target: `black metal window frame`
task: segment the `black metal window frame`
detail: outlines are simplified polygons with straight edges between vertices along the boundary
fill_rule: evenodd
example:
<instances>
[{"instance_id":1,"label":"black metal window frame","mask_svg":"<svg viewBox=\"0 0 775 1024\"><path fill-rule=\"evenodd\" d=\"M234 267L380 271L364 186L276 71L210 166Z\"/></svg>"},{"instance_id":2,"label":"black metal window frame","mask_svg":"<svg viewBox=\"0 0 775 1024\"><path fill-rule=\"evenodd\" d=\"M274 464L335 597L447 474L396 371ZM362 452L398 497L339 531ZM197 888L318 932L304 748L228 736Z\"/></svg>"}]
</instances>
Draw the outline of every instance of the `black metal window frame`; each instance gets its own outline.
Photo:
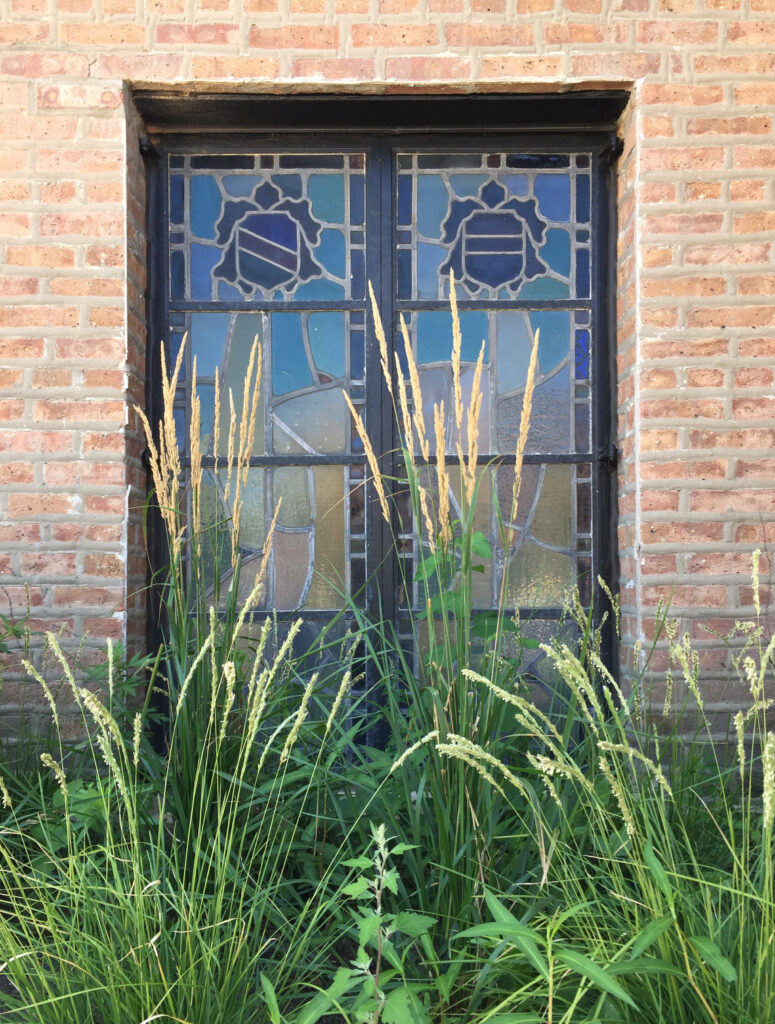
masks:
<instances>
[{"instance_id":1,"label":"black metal window frame","mask_svg":"<svg viewBox=\"0 0 775 1024\"><path fill-rule=\"evenodd\" d=\"M149 266L147 407L155 423L161 406L158 339L166 339L171 311L199 311L222 307L222 303L170 302L168 282L168 224L165 167L168 155L178 153L257 152L293 147L319 152L366 153L367 268L385 324L394 324L399 303L395 296L395 151L442 152L457 149L489 151L509 147L555 154L581 150L591 154L593 229L597 257L593 262L590 310L597 327L593 341L595 357L590 452L558 456L526 455L526 463L585 462L591 464L593 503L593 579L603 578L614 591L618 569L616 515L616 380L614 334L615 312L615 217L613 167L621 149L614 128L628 96L624 93L579 93L568 96L312 97L215 96L184 100L164 94L139 91L134 98L149 130L140 143L147 165ZM390 528L375 514L367 547L367 608L378 608L385 617L395 617L396 563L387 556L393 544ZM392 410L379 373L366 371L366 400L371 427L384 442L380 447L385 472L393 474L394 428ZM525 300L487 301L492 308L578 308L579 299ZM228 303L234 311L317 309L321 303L260 301ZM617 640L609 618L603 637L605 659L613 668ZM257 465L300 465L299 456L267 456L255 460ZM373 332L367 331L366 367L380 367ZM401 301L400 308L449 308L446 300ZM606 600L596 584L592 594L593 612L598 621ZM362 456L335 456L329 460L338 464L362 462ZM560 617L561 608L540 608L542 618ZM309 611L302 614L309 620L330 618L330 613ZM363 308L362 301L338 301L338 308ZM158 564L163 554L157 542L150 555ZM478 303L459 300L459 309L476 308ZM501 463L513 462L513 456L501 456ZM314 459L325 465L326 456Z\"/></svg>"}]
</instances>

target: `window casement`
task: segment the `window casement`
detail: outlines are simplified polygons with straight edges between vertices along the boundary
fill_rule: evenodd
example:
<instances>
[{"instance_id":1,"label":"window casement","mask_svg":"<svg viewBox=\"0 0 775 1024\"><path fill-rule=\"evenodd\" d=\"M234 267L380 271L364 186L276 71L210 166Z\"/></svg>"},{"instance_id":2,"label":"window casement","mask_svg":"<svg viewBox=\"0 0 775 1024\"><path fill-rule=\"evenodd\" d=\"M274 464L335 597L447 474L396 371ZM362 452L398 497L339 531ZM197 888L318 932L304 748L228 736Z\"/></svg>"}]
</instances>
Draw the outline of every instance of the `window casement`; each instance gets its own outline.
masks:
<instances>
[{"instance_id":1,"label":"window casement","mask_svg":"<svg viewBox=\"0 0 775 1024\"><path fill-rule=\"evenodd\" d=\"M387 477L401 478L393 412L382 375L368 296L369 283L403 366L400 320L404 320L419 373L429 424L437 401L452 411L450 288L453 273L461 325L464 398L483 341L485 349L478 460L487 482L480 490L479 528L490 540L495 555L478 579L481 610L497 606L501 575L507 565L510 597L527 635L545 641L558 631L564 595L574 584L597 616L601 602L597 576L612 584L616 567L614 518L611 200L612 126L623 104L621 95L578 96L568 102L491 97L406 99L250 98L250 104L200 101L190 116L202 131L170 130L185 107L151 95L138 96L138 106L157 131L151 170L152 337L164 337L173 361L185 333L189 339L175 404L182 438L187 437L193 360L196 356L203 453L223 460L227 452L214 450L215 372L239 404L251 344L258 335L264 357L258 425L247 483L240 544L245 562L260 558L277 499L282 498L266 587L255 616L303 617L309 635L343 611L347 594L409 635L408 610L423 599L413 573L423 553L399 489L391 529L386 526L374 501L366 460L342 392L361 413ZM539 331L539 358L513 546L504 552L498 541L496 504L504 515L510 494L531 341ZM229 503L204 461L214 516ZM149 402L159 401L152 367ZM540 651L530 669L540 679Z\"/></svg>"}]
</instances>

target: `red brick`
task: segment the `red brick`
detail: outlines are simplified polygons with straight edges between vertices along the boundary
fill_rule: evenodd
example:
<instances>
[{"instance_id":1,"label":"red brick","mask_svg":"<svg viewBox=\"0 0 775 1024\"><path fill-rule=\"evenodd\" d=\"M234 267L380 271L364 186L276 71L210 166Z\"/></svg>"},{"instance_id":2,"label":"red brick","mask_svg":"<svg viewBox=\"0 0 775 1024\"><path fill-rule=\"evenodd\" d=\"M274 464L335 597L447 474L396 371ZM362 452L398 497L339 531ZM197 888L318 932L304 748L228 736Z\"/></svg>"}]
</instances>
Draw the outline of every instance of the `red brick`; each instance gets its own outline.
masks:
<instances>
[{"instance_id":1,"label":"red brick","mask_svg":"<svg viewBox=\"0 0 775 1024\"><path fill-rule=\"evenodd\" d=\"M40 172L47 174L79 175L83 174L120 172L123 167L123 154L117 150L104 150L89 147L74 149L40 150L38 154L37 167Z\"/></svg>"},{"instance_id":2,"label":"red brick","mask_svg":"<svg viewBox=\"0 0 775 1024\"><path fill-rule=\"evenodd\" d=\"M775 145L768 146L736 146L734 150L734 161L736 169L748 169L771 168L775 167Z\"/></svg>"},{"instance_id":3,"label":"red brick","mask_svg":"<svg viewBox=\"0 0 775 1024\"><path fill-rule=\"evenodd\" d=\"M83 47L131 45L139 46L145 44L146 30L144 26L132 22L100 24L74 23L63 23L60 28L61 36L64 42Z\"/></svg>"},{"instance_id":4,"label":"red brick","mask_svg":"<svg viewBox=\"0 0 775 1024\"><path fill-rule=\"evenodd\" d=\"M183 54L171 54L167 53L151 54L138 53L122 55L106 55L97 57L94 66L93 76L97 78L112 79L145 79L165 81L174 80L182 75L184 63Z\"/></svg>"},{"instance_id":5,"label":"red brick","mask_svg":"<svg viewBox=\"0 0 775 1024\"><path fill-rule=\"evenodd\" d=\"M714 490L710 489L690 492L690 507L693 512L700 512L721 515L740 512L749 514L764 513L772 514L775 503L775 495L771 489L756 489L748 487L744 489L728 490Z\"/></svg>"},{"instance_id":6,"label":"red brick","mask_svg":"<svg viewBox=\"0 0 775 1024\"><path fill-rule=\"evenodd\" d=\"M740 83L734 87L735 102L740 105L749 105L758 106L775 104L775 82L766 81Z\"/></svg>"},{"instance_id":7,"label":"red brick","mask_svg":"<svg viewBox=\"0 0 775 1024\"><path fill-rule=\"evenodd\" d=\"M7 327L33 327L74 326L78 325L79 313L77 307L63 306L24 306L18 305L13 307L0 308L0 326Z\"/></svg>"},{"instance_id":8,"label":"red brick","mask_svg":"<svg viewBox=\"0 0 775 1024\"><path fill-rule=\"evenodd\" d=\"M369 24L357 23L350 26L350 39L354 48L371 47L407 47L420 48L434 46L438 44L438 31L436 25Z\"/></svg>"},{"instance_id":9,"label":"red brick","mask_svg":"<svg viewBox=\"0 0 775 1024\"><path fill-rule=\"evenodd\" d=\"M727 465L726 460L715 460L696 462L684 459L677 461L660 463L656 462L640 462L640 475L642 480L687 480L726 479Z\"/></svg>"},{"instance_id":10,"label":"red brick","mask_svg":"<svg viewBox=\"0 0 775 1024\"><path fill-rule=\"evenodd\" d=\"M738 459L737 463L735 476L738 478L752 478L771 483L775 478L775 459L773 458L749 460Z\"/></svg>"},{"instance_id":11,"label":"red brick","mask_svg":"<svg viewBox=\"0 0 775 1024\"><path fill-rule=\"evenodd\" d=\"M767 46L775 49L775 24L770 21L741 21L729 23L727 27L727 40L731 43L746 46Z\"/></svg>"},{"instance_id":12,"label":"red brick","mask_svg":"<svg viewBox=\"0 0 775 1024\"><path fill-rule=\"evenodd\" d=\"M11 46L19 44L26 44L45 43L50 37L50 27L46 19L33 21L0 24L0 46Z\"/></svg>"},{"instance_id":13,"label":"red brick","mask_svg":"<svg viewBox=\"0 0 775 1024\"><path fill-rule=\"evenodd\" d=\"M37 518L41 516L57 516L66 515L72 510L74 499L71 495L47 492L43 494L37 492L33 493L9 493L8 498L8 514L10 518Z\"/></svg>"},{"instance_id":14,"label":"red brick","mask_svg":"<svg viewBox=\"0 0 775 1024\"><path fill-rule=\"evenodd\" d=\"M723 370L703 367L704 368L688 369L686 378L688 387L715 387L722 387L724 384L725 375Z\"/></svg>"},{"instance_id":15,"label":"red brick","mask_svg":"<svg viewBox=\"0 0 775 1024\"><path fill-rule=\"evenodd\" d=\"M84 573L88 576L107 577L122 578L125 569L123 559L118 554L102 553L86 555L84 559Z\"/></svg>"},{"instance_id":16,"label":"red brick","mask_svg":"<svg viewBox=\"0 0 775 1024\"><path fill-rule=\"evenodd\" d=\"M591 54L571 55L571 75L575 77L604 77L609 80L624 78L629 79L637 79L660 71L661 57L659 52L637 53L622 53L609 51Z\"/></svg>"},{"instance_id":17,"label":"red brick","mask_svg":"<svg viewBox=\"0 0 775 1024\"><path fill-rule=\"evenodd\" d=\"M739 449L770 449L775 447L775 430L750 427L743 429L691 431L690 444L692 448Z\"/></svg>"},{"instance_id":18,"label":"red brick","mask_svg":"<svg viewBox=\"0 0 775 1024\"><path fill-rule=\"evenodd\" d=\"M0 74L21 76L28 79L49 77L59 75L84 78L88 76L88 59L86 55L71 53L23 53L19 52L0 55Z\"/></svg>"},{"instance_id":19,"label":"red brick","mask_svg":"<svg viewBox=\"0 0 775 1024\"><path fill-rule=\"evenodd\" d=\"M738 294L745 295L770 295L775 294L775 274L762 274L758 275L739 275L736 280Z\"/></svg>"},{"instance_id":20,"label":"red brick","mask_svg":"<svg viewBox=\"0 0 775 1024\"><path fill-rule=\"evenodd\" d=\"M643 417L650 419L688 419L699 418L722 419L724 414L724 408L722 403L714 399L687 399L679 398L671 399L663 398L644 401L641 408Z\"/></svg>"},{"instance_id":21,"label":"red brick","mask_svg":"<svg viewBox=\"0 0 775 1024\"><path fill-rule=\"evenodd\" d=\"M23 573L36 576L51 577L73 576L76 572L76 557L74 553L64 552L33 552L21 554L21 568Z\"/></svg>"},{"instance_id":22,"label":"red brick","mask_svg":"<svg viewBox=\"0 0 775 1024\"><path fill-rule=\"evenodd\" d=\"M389 58L386 63L386 78L412 82L439 81L446 82L458 80L468 80L471 70L470 61L464 58L441 56L424 56L420 57L409 57Z\"/></svg>"},{"instance_id":23,"label":"red brick","mask_svg":"<svg viewBox=\"0 0 775 1024\"><path fill-rule=\"evenodd\" d=\"M249 43L252 48L275 50L298 49L335 50L339 45L339 30L337 26L305 25L289 25L276 28L253 26L250 30Z\"/></svg>"},{"instance_id":24,"label":"red brick","mask_svg":"<svg viewBox=\"0 0 775 1024\"><path fill-rule=\"evenodd\" d=\"M52 588L53 594L53 604L57 607L64 606L72 608L88 607L119 608L123 605L123 594L121 587L56 586Z\"/></svg>"},{"instance_id":25,"label":"red brick","mask_svg":"<svg viewBox=\"0 0 775 1024\"><path fill-rule=\"evenodd\" d=\"M13 296L35 295L39 290L40 282L38 278L17 276L0 276L0 296L4 295Z\"/></svg>"},{"instance_id":26,"label":"red brick","mask_svg":"<svg viewBox=\"0 0 775 1024\"><path fill-rule=\"evenodd\" d=\"M685 263L700 265L723 264L742 265L752 263L769 263L769 248L768 244L746 243L741 243L734 245L714 245L688 246L685 251Z\"/></svg>"},{"instance_id":27,"label":"red brick","mask_svg":"<svg viewBox=\"0 0 775 1024\"><path fill-rule=\"evenodd\" d=\"M671 369L663 368L659 369L645 369L641 372L640 383L643 390L663 389L671 389L675 387L676 383L675 371Z\"/></svg>"},{"instance_id":28,"label":"red brick","mask_svg":"<svg viewBox=\"0 0 775 1024\"><path fill-rule=\"evenodd\" d=\"M120 215L106 212L93 213L86 211L75 213L63 213L42 215L40 219L40 236L55 236L66 235L103 237L108 236L121 236L123 232L123 219Z\"/></svg>"},{"instance_id":29,"label":"red brick","mask_svg":"<svg viewBox=\"0 0 775 1024\"><path fill-rule=\"evenodd\" d=\"M700 118L690 119L687 124L687 131L689 135L744 135L748 134L763 135L770 134L772 127L772 118L762 115L760 116L745 116L721 118Z\"/></svg>"},{"instance_id":30,"label":"red brick","mask_svg":"<svg viewBox=\"0 0 775 1024\"><path fill-rule=\"evenodd\" d=\"M92 360L113 362L122 359L124 350L123 342L117 338L95 338L86 340L63 338L55 340L55 357L59 360Z\"/></svg>"},{"instance_id":31,"label":"red brick","mask_svg":"<svg viewBox=\"0 0 775 1024\"><path fill-rule=\"evenodd\" d=\"M6 430L0 429L0 452L13 452L17 453L28 452L41 452L52 453L62 451L73 451L73 433L69 431L42 431L29 429L21 430Z\"/></svg>"},{"instance_id":32,"label":"red brick","mask_svg":"<svg viewBox=\"0 0 775 1024\"><path fill-rule=\"evenodd\" d=\"M657 82L659 83L645 83L642 94L644 106L655 105L680 106L694 107L706 105L721 104L724 100L724 92L722 87L718 85L689 85Z\"/></svg>"},{"instance_id":33,"label":"red brick","mask_svg":"<svg viewBox=\"0 0 775 1024\"><path fill-rule=\"evenodd\" d=\"M759 201L765 199L767 183L761 179L737 179L730 182L730 197L732 201L746 202Z\"/></svg>"},{"instance_id":34,"label":"red brick","mask_svg":"<svg viewBox=\"0 0 775 1024\"><path fill-rule=\"evenodd\" d=\"M66 400L54 399L36 401L34 407L34 418L36 422L47 422L59 420L69 423L76 422L87 422L103 420L123 422L124 414L124 407L122 402L99 399Z\"/></svg>"},{"instance_id":35,"label":"red brick","mask_svg":"<svg viewBox=\"0 0 775 1024\"><path fill-rule=\"evenodd\" d=\"M694 201L704 201L721 198L722 184L718 181L696 181L685 183L685 196L687 200Z\"/></svg>"},{"instance_id":36,"label":"red brick","mask_svg":"<svg viewBox=\"0 0 775 1024\"><path fill-rule=\"evenodd\" d=\"M529 47L534 45L533 26L525 24L514 24L510 25L457 22L451 22L446 25L445 32L447 43L454 47L496 47L500 46L519 47Z\"/></svg>"},{"instance_id":37,"label":"red brick","mask_svg":"<svg viewBox=\"0 0 775 1024\"><path fill-rule=\"evenodd\" d=\"M371 80L376 77L374 57L367 58L304 58L294 61L291 74L295 78L320 78L336 81L349 80L356 81Z\"/></svg>"},{"instance_id":38,"label":"red brick","mask_svg":"<svg viewBox=\"0 0 775 1024\"><path fill-rule=\"evenodd\" d=\"M659 544L678 544L685 546L697 544L718 542L723 539L724 524L707 522L700 523L671 520L666 522L649 522L645 524L642 533L642 545Z\"/></svg>"},{"instance_id":39,"label":"red brick","mask_svg":"<svg viewBox=\"0 0 775 1024\"><path fill-rule=\"evenodd\" d=\"M736 56L722 55L695 55L693 59L694 70L698 74L705 74L730 78L741 75L769 75L775 68L775 57L767 53L748 53Z\"/></svg>"},{"instance_id":40,"label":"red brick","mask_svg":"<svg viewBox=\"0 0 775 1024\"><path fill-rule=\"evenodd\" d=\"M652 44L673 46L702 44L706 45L715 43L718 39L719 29L718 22L693 20L679 21L665 19L658 21L642 21L638 24L636 36L638 43L647 45Z\"/></svg>"},{"instance_id":41,"label":"red brick","mask_svg":"<svg viewBox=\"0 0 775 1024\"><path fill-rule=\"evenodd\" d=\"M5 485L34 484L34 469L31 463L25 462L0 462L0 484Z\"/></svg>"},{"instance_id":42,"label":"red brick","mask_svg":"<svg viewBox=\"0 0 775 1024\"><path fill-rule=\"evenodd\" d=\"M726 606L728 602L726 587L722 586L693 586L685 585L672 588L663 586L651 586L644 589L643 600L644 605L656 605L660 602L666 602L672 608L701 608L705 607L718 608Z\"/></svg>"},{"instance_id":43,"label":"red brick","mask_svg":"<svg viewBox=\"0 0 775 1024\"><path fill-rule=\"evenodd\" d=\"M726 278L718 277L682 277L662 277L644 281L641 287L643 296L647 298L665 296L683 297L688 296L708 296L724 294L726 286Z\"/></svg>"},{"instance_id":44,"label":"red brick","mask_svg":"<svg viewBox=\"0 0 775 1024\"><path fill-rule=\"evenodd\" d=\"M486 56L482 58L482 77L487 79L500 78L507 79L524 77L531 78L559 77L562 73L563 67L563 58L558 56L494 56L490 57Z\"/></svg>"},{"instance_id":45,"label":"red brick","mask_svg":"<svg viewBox=\"0 0 775 1024\"><path fill-rule=\"evenodd\" d=\"M723 307L714 306L709 308L695 308L688 311L687 316L687 326L692 327L757 327L765 325L775 324L775 306L757 306Z\"/></svg>"},{"instance_id":46,"label":"red brick","mask_svg":"<svg viewBox=\"0 0 775 1024\"><path fill-rule=\"evenodd\" d=\"M644 150L641 156L641 169L646 172L656 170L680 170L721 169L726 165L726 150L722 147L689 147L685 145L675 147Z\"/></svg>"},{"instance_id":47,"label":"red brick","mask_svg":"<svg viewBox=\"0 0 775 1024\"><path fill-rule=\"evenodd\" d=\"M194 79L213 79L217 80L274 78L279 75L279 64L276 59L268 57L247 57L193 56L191 64L191 74Z\"/></svg>"},{"instance_id":48,"label":"red brick","mask_svg":"<svg viewBox=\"0 0 775 1024\"><path fill-rule=\"evenodd\" d=\"M769 396L755 398L741 398L733 401L733 413L735 420L758 419L767 419L772 420L775 416L775 397ZM775 510L775 502L772 510Z\"/></svg>"},{"instance_id":49,"label":"red brick","mask_svg":"<svg viewBox=\"0 0 775 1024\"><path fill-rule=\"evenodd\" d=\"M229 23L185 25L167 22L158 24L156 31L156 43L163 45L191 46L208 45L235 45L238 41L238 27Z\"/></svg>"}]
</instances>

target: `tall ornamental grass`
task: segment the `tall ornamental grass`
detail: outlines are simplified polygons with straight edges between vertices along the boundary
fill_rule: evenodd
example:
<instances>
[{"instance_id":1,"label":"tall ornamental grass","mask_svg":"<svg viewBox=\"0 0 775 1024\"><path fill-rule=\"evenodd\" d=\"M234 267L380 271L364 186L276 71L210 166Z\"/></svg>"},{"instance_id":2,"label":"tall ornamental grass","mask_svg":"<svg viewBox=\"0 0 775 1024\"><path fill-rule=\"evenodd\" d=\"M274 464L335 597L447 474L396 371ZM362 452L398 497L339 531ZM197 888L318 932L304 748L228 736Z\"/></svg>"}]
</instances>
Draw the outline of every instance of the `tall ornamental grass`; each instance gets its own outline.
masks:
<instances>
[{"instance_id":1,"label":"tall ornamental grass","mask_svg":"<svg viewBox=\"0 0 775 1024\"><path fill-rule=\"evenodd\" d=\"M775 738L769 718L775 646L759 604L758 554L753 566L756 619L726 636L739 677L739 702L726 745L715 745L697 654L664 616L659 637L669 649L668 701L650 702L647 664L626 691L600 657L600 627L570 594L566 628L543 651L564 689L549 709L533 702L521 658L531 645L508 606L508 578L503 578L499 608L477 618L474 581L478 568L497 557L476 516L491 476L478 462L481 355L471 401L462 403L459 323L452 300L453 435L445 437L443 407L426 424L418 373L404 332L409 377L391 367L387 340L374 311L382 361L399 424L402 475L386 479L359 420L381 514L394 525L393 495L407 487L419 550L420 607L409 609L415 645L409 652L390 625L347 606L379 685L368 705L381 707L388 734L383 748L365 746L349 694L353 645L343 644L337 686L300 675L305 653L271 622L248 628L263 576L240 583L239 515L261 371L256 348L238 419L228 395L216 420L228 433L223 493L232 497L232 515L219 521L203 495L197 407L192 410L191 469L185 496L171 409L180 363L164 381L165 413L157 431L147 426L157 500L168 540L168 569L160 575L163 644L152 662L150 690L164 690L169 708L163 751L150 743L150 704L125 713L110 656L104 689L84 686L51 636L48 642L65 690L82 717L87 768L57 739L44 754L36 777L12 778L10 765L0 769L0 1021L81 1024L218 1024L770 1024L775 1018L775 901L773 897L773 825L775 817ZM499 522L501 549L511 548L537 348L533 348L509 515ZM27 668L50 702L56 737L60 708L43 677ZM688 740L676 704L701 727Z\"/></svg>"}]
</instances>

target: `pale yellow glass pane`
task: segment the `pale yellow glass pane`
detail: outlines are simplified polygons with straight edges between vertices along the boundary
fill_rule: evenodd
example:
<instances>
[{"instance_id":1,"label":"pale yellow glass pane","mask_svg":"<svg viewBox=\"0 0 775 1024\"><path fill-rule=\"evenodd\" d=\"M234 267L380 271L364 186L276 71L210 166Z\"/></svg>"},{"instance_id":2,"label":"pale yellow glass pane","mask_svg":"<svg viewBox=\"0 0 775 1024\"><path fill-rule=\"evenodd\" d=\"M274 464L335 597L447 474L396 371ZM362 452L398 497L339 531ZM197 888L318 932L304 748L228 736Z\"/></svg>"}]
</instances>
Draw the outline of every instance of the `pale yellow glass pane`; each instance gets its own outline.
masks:
<instances>
[{"instance_id":1,"label":"pale yellow glass pane","mask_svg":"<svg viewBox=\"0 0 775 1024\"><path fill-rule=\"evenodd\" d=\"M315 493L317 516L315 535L315 553L314 570L305 607L312 609L339 609L344 603L341 594L345 589L345 530L344 471L343 467L317 467L314 471Z\"/></svg>"},{"instance_id":2,"label":"pale yellow glass pane","mask_svg":"<svg viewBox=\"0 0 775 1024\"><path fill-rule=\"evenodd\" d=\"M531 531L536 539L557 547L571 548L571 465L550 465L545 468L543 483Z\"/></svg>"},{"instance_id":3,"label":"pale yellow glass pane","mask_svg":"<svg viewBox=\"0 0 775 1024\"><path fill-rule=\"evenodd\" d=\"M312 531L293 533L276 530L274 537L273 551L274 573L274 606L281 611L295 610L301 607L308 586L311 569Z\"/></svg>"},{"instance_id":4,"label":"pale yellow glass pane","mask_svg":"<svg viewBox=\"0 0 775 1024\"><path fill-rule=\"evenodd\" d=\"M510 603L521 607L538 606L554 607L562 604L565 595L572 586L573 582L571 558L567 555L541 547L528 541L521 544L510 565L508 584Z\"/></svg>"},{"instance_id":5,"label":"pale yellow glass pane","mask_svg":"<svg viewBox=\"0 0 775 1024\"><path fill-rule=\"evenodd\" d=\"M283 467L273 471L273 499L275 506L282 498L277 522L279 526L290 528L299 528L312 526L313 520L311 500L312 470L301 467Z\"/></svg>"}]
</instances>

